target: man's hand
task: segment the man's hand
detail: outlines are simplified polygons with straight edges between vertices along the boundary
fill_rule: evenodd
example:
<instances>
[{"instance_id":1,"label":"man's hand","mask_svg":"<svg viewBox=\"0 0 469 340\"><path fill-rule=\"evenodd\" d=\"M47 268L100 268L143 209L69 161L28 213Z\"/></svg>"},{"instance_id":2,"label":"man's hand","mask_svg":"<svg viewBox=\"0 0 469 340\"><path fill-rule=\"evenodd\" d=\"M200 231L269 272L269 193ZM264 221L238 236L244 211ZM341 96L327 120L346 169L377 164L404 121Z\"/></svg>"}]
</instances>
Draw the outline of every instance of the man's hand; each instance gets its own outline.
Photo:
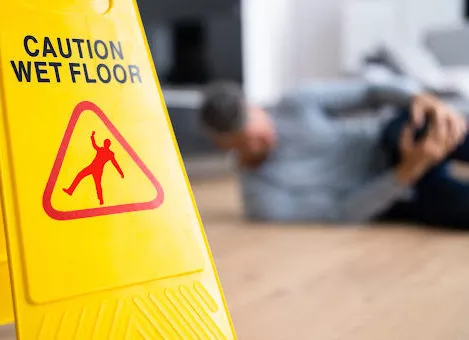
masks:
<instances>
[{"instance_id":1,"label":"man's hand","mask_svg":"<svg viewBox=\"0 0 469 340\"><path fill-rule=\"evenodd\" d=\"M462 141L467 134L468 126L467 119L461 114L452 109L452 108L437 98L431 95L425 94L414 97L412 105L412 110L411 115L414 128L422 127L427 118L440 128L438 134L449 134L454 140ZM444 135L441 139L445 139Z\"/></svg>"},{"instance_id":2,"label":"man's hand","mask_svg":"<svg viewBox=\"0 0 469 340\"><path fill-rule=\"evenodd\" d=\"M439 124L431 123L427 134L420 140L416 142L414 138L415 133L413 124L409 123L402 131L400 142L400 148L401 162L398 166L396 172L397 178L400 183L404 185L409 185L421 178L429 169L442 161L452 152L456 149L461 140L460 135L456 136L449 133L449 125L441 123Z\"/></svg>"},{"instance_id":3,"label":"man's hand","mask_svg":"<svg viewBox=\"0 0 469 340\"><path fill-rule=\"evenodd\" d=\"M426 94L415 97L412 106L412 121L404 129L401 136L400 145L400 151L402 160L397 169L397 180L403 184L408 185L416 181L422 176L431 168L446 158L465 138L468 131L468 124L466 118L435 97ZM414 142L415 131L422 127L426 119L430 120L429 129L420 141Z\"/></svg>"}]
</instances>

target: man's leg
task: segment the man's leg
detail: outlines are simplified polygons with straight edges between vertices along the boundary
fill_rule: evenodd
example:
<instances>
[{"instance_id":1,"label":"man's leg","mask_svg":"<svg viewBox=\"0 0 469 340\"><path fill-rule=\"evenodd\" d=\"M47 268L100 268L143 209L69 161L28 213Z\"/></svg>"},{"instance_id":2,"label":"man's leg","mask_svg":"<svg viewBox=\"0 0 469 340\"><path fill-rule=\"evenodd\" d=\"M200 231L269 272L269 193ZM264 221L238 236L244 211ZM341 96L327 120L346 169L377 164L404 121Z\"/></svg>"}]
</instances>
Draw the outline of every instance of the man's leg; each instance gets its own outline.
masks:
<instances>
[{"instance_id":1,"label":"man's leg","mask_svg":"<svg viewBox=\"0 0 469 340\"><path fill-rule=\"evenodd\" d=\"M465 139L462 143L463 144L459 145L457 149L451 154L450 159L465 162L469 162L469 135L467 135Z\"/></svg>"},{"instance_id":2,"label":"man's leg","mask_svg":"<svg viewBox=\"0 0 469 340\"><path fill-rule=\"evenodd\" d=\"M87 167L79 172L76 176L74 180L69 188L65 188L62 190L68 194L68 195L72 195L79 184L85 177L91 174L89 167Z\"/></svg>"},{"instance_id":3,"label":"man's leg","mask_svg":"<svg viewBox=\"0 0 469 340\"><path fill-rule=\"evenodd\" d=\"M399 142L401 133L404 126L406 124L410 121L410 114L408 109L403 109L398 116L391 121L385 129L382 136L382 144L385 149L389 154L393 163L397 163L399 160ZM464 140L453 153L449 156L447 160L457 160L465 162L469 162L469 133ZM425 127L416 133L419 135L423 135L425 132Z\"/></svg>"},{"instance_id":4,"label":"man's leg","mask_svg":"<svg viewBox=\"0 0 469 340\"><path fill-rule=\"evenodd\" d=\"M458 180L452 177L448 170L448 165L449 159L430 170L415 186L415 195L411 200L404 202L398 202L380 217L380 219L388 219L406 220L436 225L450 226L462 228L469 228L469 184ZM399 142L402 129L408 123L410 115L407 111L403 110L400 115L390 122L383 132L382 140L384 149L390 157L391 164L394 165L399 162ZM466 161L469 161L469 137L466 140L450 158Z\"/></svg>"},{"instance_id":5,"label":"man's leg","mask_svg":"<svg viewBox=\"0 0 469 340\"><path fill-rule=\"evenodd\" d=\"M406 124L408 124L410 120L410 114L408 109L404 109L392 120L389 123L385 128L382 134L382 139L381 144L384 151L388 156L390 165L394 166L396 165L401 161L399 146L402 132ZM435 181L441 178L447 178L449 175L448 168L448 164L451 159L450 156L448 159L443 161L439 164L428 171L416 184L416 189L422 188L424 191L427 186L431 184L433 185ZM452 156L461 158L467 150L469 157L469 138L467 142L463 143L457 151ZM415 134L422 136L425 133L424 128L423 128Z\"/></svg>"},{"instance_id":6,"label":"man's leg","mask_svg":"<svg viewBox=\"0 0 469 340\"><path fill-rule=\"evenodd\" d=\"M98 173L93 173L93 177L97 194L98 199L100 203L100 205L103 205L104 203L102 189L102 172L96 172Z\"/></svg>"}]
</instances>

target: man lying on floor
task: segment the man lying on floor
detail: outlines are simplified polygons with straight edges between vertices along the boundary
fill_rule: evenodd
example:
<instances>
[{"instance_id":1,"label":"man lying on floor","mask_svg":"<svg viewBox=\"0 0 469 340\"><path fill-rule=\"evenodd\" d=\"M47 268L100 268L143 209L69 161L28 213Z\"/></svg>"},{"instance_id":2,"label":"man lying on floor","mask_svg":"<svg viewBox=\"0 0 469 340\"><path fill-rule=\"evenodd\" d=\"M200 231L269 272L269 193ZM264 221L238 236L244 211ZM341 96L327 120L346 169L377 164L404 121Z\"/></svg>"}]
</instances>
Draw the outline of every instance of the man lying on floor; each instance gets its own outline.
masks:
<instances>
[{"instance_id":1,"label":"man lying on floor","mask_svg":"<svg viewBox=\"0 0 469 340\"><path fill-rule=\"evenodd\" d=\"M390 78L385 81L376 82L365 79L323 82L303 86L287 94L273 107L266 109L248 104L238 86L227 83L215 84L208 89L201 112L201 119L216 144L221 148L236 152L246 218L251 220L277 222L316 222L355 223L380 219L403 220L442 226L469 227L469 185L451 176L447 164L452 160L469 161L469 143L466 119L451 107L400 78ZM351 114L371 110L372 115Z\"/></svg>"}]
</instances>

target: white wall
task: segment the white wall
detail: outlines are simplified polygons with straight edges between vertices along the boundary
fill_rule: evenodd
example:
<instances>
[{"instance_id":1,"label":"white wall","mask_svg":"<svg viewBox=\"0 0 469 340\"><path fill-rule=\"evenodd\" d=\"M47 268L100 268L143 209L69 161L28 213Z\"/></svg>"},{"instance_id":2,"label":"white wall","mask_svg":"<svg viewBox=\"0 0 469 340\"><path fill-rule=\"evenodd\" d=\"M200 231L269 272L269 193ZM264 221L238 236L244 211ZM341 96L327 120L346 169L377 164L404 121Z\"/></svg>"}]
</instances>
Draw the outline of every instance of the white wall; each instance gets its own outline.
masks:
<instances>
[{"instance_id":1,"label":"white wall","mask_svg":"<svg viewBox=\"0 0 469 340\"><path fill-rule=\"evenodd\" d=\"M243 0L243 20L244 58L246 89L248 96L254 101L260 103L274 102L285 89L305 79L316 78L328 78L338 76L341 72L341 42L344 37L341 31L343 5L350 0ZM392 2L396 9L396 39L411 42L417 42L422 32L429 27L444 25L445 26L462 22L462 0L388 0ZM377 2L386 0L367 0Z\"/></svg>"},{"instance_id":2,"label":"white wall","mask_svg":"<svg viewBox=\"0 0 469 340\"><path fill-rule=\"evenodd\" d=\"M292 66L293 80L307 79L311 77L329 77L337 75L339 71L340 29L340 14L341 6L344 0L291 0L293 15L293 41L294 51L292 52L294 62Z\"/></svg>"},{"instance_id":3,"label":"white wall","mask_svg":"<svg viewBox=\"0 0 469 340\"><path fill-rule=\"evenodd\" d=\"M275 100L282 91L289 78L288 74L294 61L290 58L295 48L293 41L294 28L291 2L296 0L243 0L242 4L243 50L244 80L246 93L250 101L262 104Z\"/></svg>"},{"instance_id":4,"label":"white wall","mask_svg":"<svg viewBox=\"0 0 469 340\"><path fill-rule=\"evenodd\" d=\"M400 28L395 19L397 17L395 7L396 1L392 0L387 1L371 0L351 0L345 2L341 10L341 45L340 54L341 62L340 69L345 73L356 73L361 67L363 56L376 49L376 46L385 43L392 46L398 39Z\"/></svg>"},{"instance_id":5,"label":"white wall","mask_svg":"<svg viewBox=\"0 0 469 340\"><path fill-rule=\"evenodd\" d=\"M318 76L325 77L333 76L338 73L339 59L339 25L340 17L339 13L341 0L243 0L242 12L243 16L243 37L244 73L246 92L252 101L263 104L275 101L283 92L287 88L295 84L300 80Z\"/></svg>"}]
</instances>

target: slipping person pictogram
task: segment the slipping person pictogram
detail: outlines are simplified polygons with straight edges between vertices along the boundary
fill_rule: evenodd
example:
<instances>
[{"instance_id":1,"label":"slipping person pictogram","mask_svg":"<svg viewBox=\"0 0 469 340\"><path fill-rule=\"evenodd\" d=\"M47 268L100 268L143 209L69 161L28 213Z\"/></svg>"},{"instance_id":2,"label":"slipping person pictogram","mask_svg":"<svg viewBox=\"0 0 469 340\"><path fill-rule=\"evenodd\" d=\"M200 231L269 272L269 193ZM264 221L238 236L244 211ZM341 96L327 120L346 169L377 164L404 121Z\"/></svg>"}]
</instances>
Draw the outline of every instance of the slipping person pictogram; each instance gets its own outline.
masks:
<instances>
[{"instance_id":1,"label":"slipping person pictogram","mask_svg":"<svg viewBox=\"0 0 469 340\"><path fill-rule=\"evenodd\" d=\"M96 189L98 200L99 198L100 206L104 204L102 189L102 176L104 167L109 160L112 163L123 179L124 178L124 174L118 163L115 158L114 151L113 153L110 149L111 142L108 138L104 140L103 147L99 147L96 143L95 138L95 131L93 131L91 137L92 146L96 151L96 155L94 159L89 166L86 167L77 174L73 182L69 188L64 188L63 191L69 195L72 196L76 188L82 180L86 177L91 175L93 177Z\"/></svg>"}]
</instances>

